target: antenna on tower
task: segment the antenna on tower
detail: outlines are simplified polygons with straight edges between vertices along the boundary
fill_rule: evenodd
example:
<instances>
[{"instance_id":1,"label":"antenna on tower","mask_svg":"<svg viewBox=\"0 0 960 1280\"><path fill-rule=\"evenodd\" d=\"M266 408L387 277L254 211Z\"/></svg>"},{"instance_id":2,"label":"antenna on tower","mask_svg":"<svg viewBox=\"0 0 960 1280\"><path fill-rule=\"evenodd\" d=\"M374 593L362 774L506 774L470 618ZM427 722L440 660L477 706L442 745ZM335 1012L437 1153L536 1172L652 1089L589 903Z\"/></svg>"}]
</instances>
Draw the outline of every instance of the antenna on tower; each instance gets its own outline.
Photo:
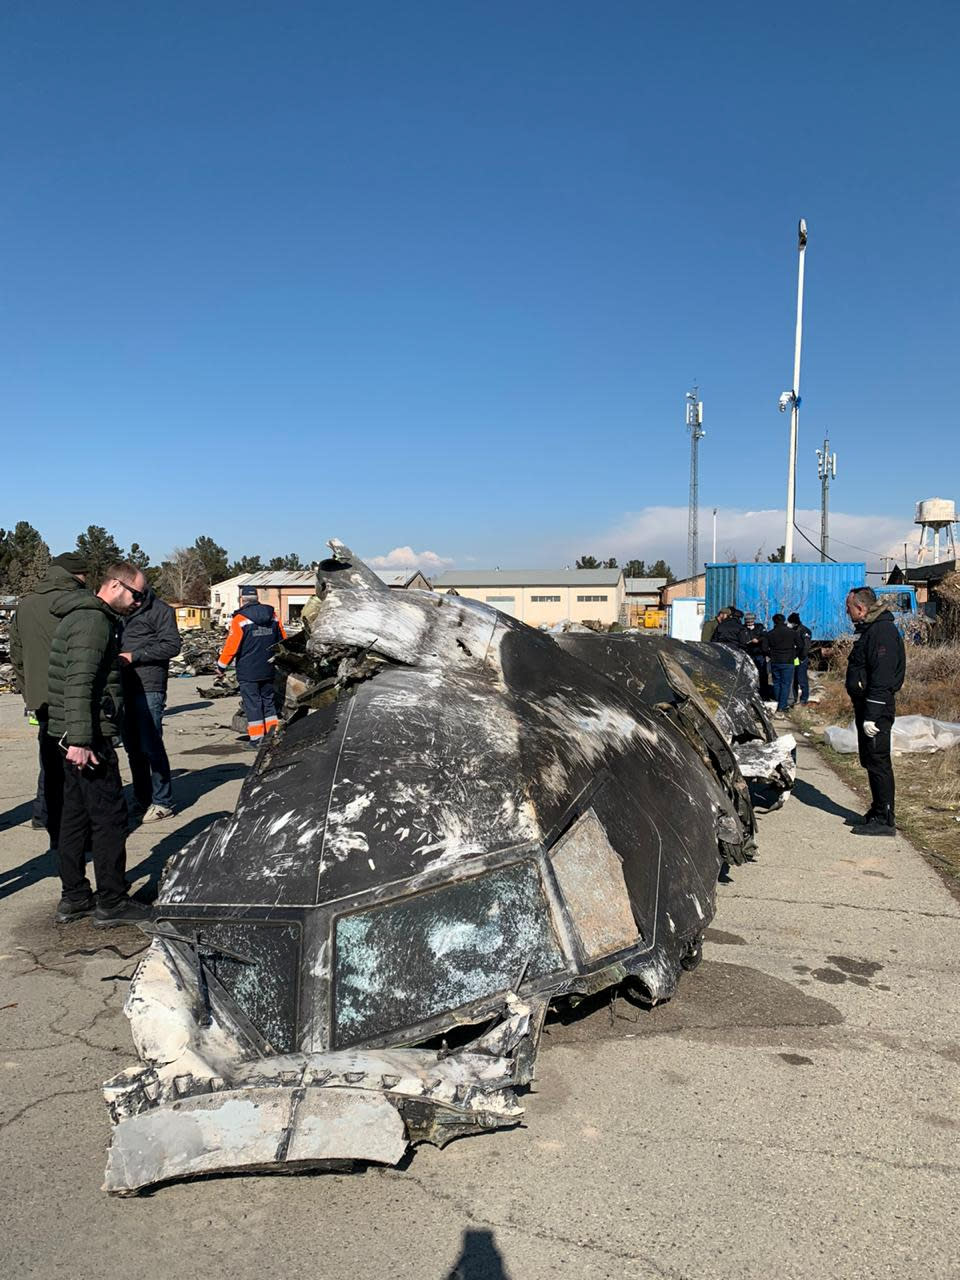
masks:
<instances>
[{"instance_id":1,"label":"antenna on tower","mask_svg":"<svg viewBox=\"0 0 960 1280\"><path fill-rule=\"evenodd\" d=\"M822 449L816 449L818 464L818 476L821 482L821 562L825 563L829 556L829 489L831 479L836 479L836 454L830 452L829 439L825 437Z\"/></svg>"},{"instance_id":2,"label":"antenna on tower","mask_svg":"<svg viewBox=\"0 0 960 1280\"><path fill-rule=\"evenodd\" d=\"M688 522L688 577L695 578L699 572L699 467L698 450L699 442L706 434L702 427L703 417L703 407L699 395L699 388L695 386L686 395L686 426L691 438L690 486L689 491Z\"/></svg>"}]
</instances>

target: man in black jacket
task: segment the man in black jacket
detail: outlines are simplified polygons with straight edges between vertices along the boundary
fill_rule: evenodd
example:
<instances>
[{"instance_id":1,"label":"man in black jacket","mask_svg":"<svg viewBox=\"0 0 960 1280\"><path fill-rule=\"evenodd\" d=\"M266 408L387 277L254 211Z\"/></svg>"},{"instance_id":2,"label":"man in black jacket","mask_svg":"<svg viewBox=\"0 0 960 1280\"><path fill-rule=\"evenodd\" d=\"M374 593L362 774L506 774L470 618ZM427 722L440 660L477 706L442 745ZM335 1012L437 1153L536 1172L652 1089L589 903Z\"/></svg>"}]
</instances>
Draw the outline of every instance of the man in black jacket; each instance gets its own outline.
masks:
<instances>
[{"instance_id":1,"label":"man in black jacket","mask_svg":"<svg viewBox=\"0 0 960 1280\"><path fill-rule=\"evenodd\" d=\"M801 620L798 612L792 612L787 619L789 625L795 629L801 638L802 644L799 660L794 669L794 679L793 683L794 701L805 706L809 700L809 684L808 675L810 652L812 640L812 632Z\"/></svg>"},{"instance_id":2,"label":"man in black jacket","mask_svg":"<svg viewBox=\"0 0 960 1280\"><path fill-rule=\"evenodd\" d=\"M846 677L846 690L853 704L858 737L859 759L868 776L873 801L862 823L853 827L856 835L895 836L895 787L891 753L891 732L895 717L895 695L902 686L905 674L905 648L891 612L879 601L871 587L858 587L848 594L845 607L857 633L848 661Z\"/></svg>"},{"instance_id":3,"label":"man in black jacket","mask_svg":"<svg viewBox=\"0 0 960 1280\"><path fill-rule=\"evenodd\" d=\"M767 662L763 647L763 637L765 633L765 628L762 623L757 621L755 614L748 612L745 616L740 642L743 649L752 660L757 669L760 696L764 700L768 699L770 690L767 669Z\"/></svg>"},{"instance_id":4,"label":"man in black jacket","mask_svg":"<svg viewBox=\"0 0 960 1280\"><path fill-rule=\"evenodd\" d=\"M733 606L729 606L724 612L728 615L719 621L711 637L711 642L717 644L724 644L734 647L741 647L741 640L743 628L743 614Z\"/></svg>"},{"instance_id":5,"label":"man in black jacket","mask_svg":"<svg viewBox=\"0 0 960 1280\"><path fill-rule=\"evenodd\" d=\"M800 639L796 631L787 624L785 616L781 613L775 613L772 619L773 626L763 636L763 649L770 663L773 692L777 702L777 713L785 713L788 708L793 679L794 663L800 652Z\"/></svg>"},{"instance_id":6,"label":"man in black jacket","mask_svg":"<svg viewBox=\"0 0 960 1280\"><path fill-rule=\"evenodd\" d=\"M123 738L130 764L135 800L134 818L147 822L165 819L174 814L174 804L170 767L163 741L162 719L166 700L169 661L181 651L181 641L173 609L144 584L143 600L135 612L128 616L123 626L120 657L124 696L124 721Z\"/></svg>"}]
</instances>

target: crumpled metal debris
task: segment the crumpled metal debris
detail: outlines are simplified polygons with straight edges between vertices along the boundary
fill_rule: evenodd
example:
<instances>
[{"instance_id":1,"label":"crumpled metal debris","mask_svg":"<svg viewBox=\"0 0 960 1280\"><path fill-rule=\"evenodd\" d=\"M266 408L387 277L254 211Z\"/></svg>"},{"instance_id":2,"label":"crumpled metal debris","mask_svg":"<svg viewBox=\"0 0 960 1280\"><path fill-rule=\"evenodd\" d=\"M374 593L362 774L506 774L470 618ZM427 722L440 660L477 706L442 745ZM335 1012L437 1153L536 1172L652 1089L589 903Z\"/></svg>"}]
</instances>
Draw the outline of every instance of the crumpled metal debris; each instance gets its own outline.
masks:
<instances>
[{"instance_id":1,"label":"crumpled metal debris","mask_svg":"<svg viewBox=\"0 0 960 1280\"><path fill-rule=\"evenodd\" d=\"M623 984L653 1004L672 995L682 969L697 963L704 930L714 914L718 871L725 862L741 862L753 847L754 819L746 788L726 740L683 668L665 654L663 699L657 704L638 698L543 634L478 602L430 592L391 592L343 544L332 542L333 557L319 566L317 597L304 608L304 634L278 655L302 687L289 723L260 752L233 814L188 843L168 869L157 904L157 937L132 983L127 1008L141 1062L105 1086L115 1125L106 1187L123 1193L169 1177L234 1168L276 1168L348 1157L389 1161L400 1157L399 1109L405 1142L431 1140L517 1119L514 1087L529 1079L547 1002ZM408 1047L493 1018L497 1025L458 1053ZM435 1082L423 1093L398 1091L405 1075ZM362 1092L326 1105L319 1096L327 1086Z\"/></svg>"},{"instance_id":2,"label":"crumpled metal debris","mask_svg":"<svg viewBox=\"0 0 960 1280\"><path fill-rule=\"evenodd\" d=\"M601 670L633 696L653 706L669 700L677 682L669 673L673 665L686 674L731 748L743 777L771 785L781 803L795 783L795 740L791 734L778 735L760 696L756 666L747 656L729 646L682 641L669 637L637 632L625 632L606 635L563 633L554 638L562 648Z\"/></svg>"},{"instance_id":3,"label":"crumpled metal debris","mask_svg":"<svg viewBox=\"0 0 960 1280\"><path fill-rule=\"evenodd\" d=\"M207 628L194 628L181 631L181 653L170 661L170 676L193 676L217 672L217 660L227 634L227 628L214 626Z\"/></svg>"}]
</instances>

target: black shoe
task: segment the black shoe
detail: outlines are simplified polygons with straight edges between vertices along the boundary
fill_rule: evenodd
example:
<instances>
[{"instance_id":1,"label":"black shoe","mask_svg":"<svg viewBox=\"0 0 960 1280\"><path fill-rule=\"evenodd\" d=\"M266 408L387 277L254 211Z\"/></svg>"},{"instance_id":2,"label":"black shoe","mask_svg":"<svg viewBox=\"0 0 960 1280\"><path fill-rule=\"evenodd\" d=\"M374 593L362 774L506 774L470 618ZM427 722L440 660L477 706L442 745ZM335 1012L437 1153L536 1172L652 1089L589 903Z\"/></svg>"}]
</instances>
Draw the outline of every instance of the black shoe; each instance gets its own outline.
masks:
<instances>
[{"instance_id":1,"label":"black shoe","mask_svg":"<svg viewBox=\"0 0 960 1280\"><path fill-rule=\"evenodd\" d=\"M852 834L860 836L881 836L892 837L896 836L896 829L894 817L889 812L882 814L873 813L864 823L853 826Z\"/></svg>"},{"instance_id":2,"label":"black shoe","mask_svg":"<svg viewBox=\"0 0 960 1280\"><path fill-rule=\"evenodd\" d=\"M255 740L249 738L244 745L246 750L258 751L262 743L263 738Z\"/></svg>"},{"instance_id":3,"label":"black shoe","mask_svg":"<svg viewBox=\"0 0 960 1280\"><path fill-rule=\"evenodd\" d=\"M30 825L33 830L46 830L46 823L35 817L31 819Z\"/></svg>"},{"instance_id":4,"label":"black shoe","mask_svg":"<svg viewBox=\"0 0 960 1280\"><path fill-rule=\"evenodd\" d=\"M94 912L93 926L102 929L128 925L134 926L152 919L152 910L143 904L129 898L109 907L105 907L98 904Z\"/></svg>"},{"instance_id":5,"label":"black shoe","mask_svg":"<svg viewBox=\"0 0 960 1280\"><path fill-rule=\"evenodd\" d=\"M96 906L96 901L92 893L88 898L77 901L62 897L59 903L55 916L55 923L65 924L92 915Z\"/></svg>"},{"instance_id":6,"label":"black shoe","mask_svg":"<svg viewBox=\"0 0 960 1280\"><path fill-rule=\"evenodd\" d=\"M853 827L863 826L869 824L873 818L875 813L874 809L871 807L861 816L850 816L845 821L846 825Z\"/></svg>"}]
</instances>

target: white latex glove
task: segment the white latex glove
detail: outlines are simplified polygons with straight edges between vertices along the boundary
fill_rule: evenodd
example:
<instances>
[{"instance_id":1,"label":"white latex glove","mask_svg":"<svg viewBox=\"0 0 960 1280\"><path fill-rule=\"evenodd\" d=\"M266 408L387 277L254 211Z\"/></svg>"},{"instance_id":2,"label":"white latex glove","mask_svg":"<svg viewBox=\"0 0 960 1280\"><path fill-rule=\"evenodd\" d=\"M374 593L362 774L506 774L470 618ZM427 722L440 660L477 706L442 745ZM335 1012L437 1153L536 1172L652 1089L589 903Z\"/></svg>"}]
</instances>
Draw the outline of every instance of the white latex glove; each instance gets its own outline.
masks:
<instances>
[{"instance_id":1,"label":"white latex glove","mask_svg":"<svg viewBox=\"0 0 960 1280\"><path fill-rule=\"evenodd\" d=\"M878 726L875 722L867 720L863 724L863 730L867 737L871 739L877 736L879 732Z\"/></svg>"}]
</instances>

